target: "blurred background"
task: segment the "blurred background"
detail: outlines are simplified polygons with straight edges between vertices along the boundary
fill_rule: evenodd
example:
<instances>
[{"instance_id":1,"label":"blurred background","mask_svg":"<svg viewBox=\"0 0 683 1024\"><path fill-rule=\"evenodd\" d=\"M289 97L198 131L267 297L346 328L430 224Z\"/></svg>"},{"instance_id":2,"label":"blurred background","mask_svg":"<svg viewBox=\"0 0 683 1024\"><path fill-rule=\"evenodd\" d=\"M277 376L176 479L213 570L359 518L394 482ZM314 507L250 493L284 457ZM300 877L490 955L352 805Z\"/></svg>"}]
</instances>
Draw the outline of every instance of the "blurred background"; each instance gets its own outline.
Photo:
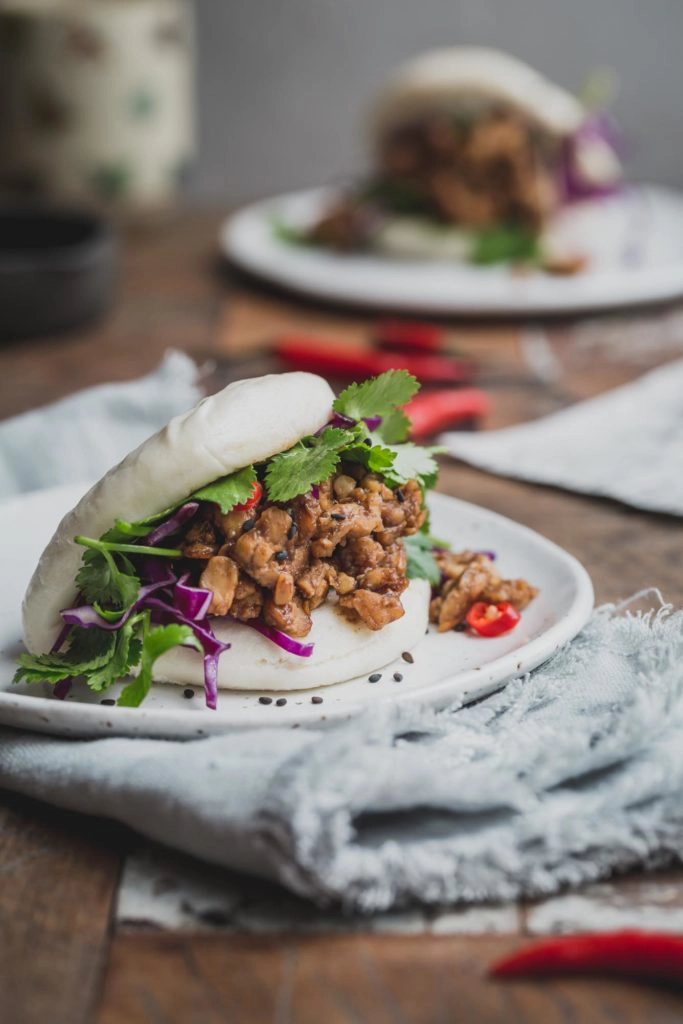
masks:
<instances>
[{"instance_id":1,"label":"blurred background","mask_svg":"<svg viewBox=\"0 0 683 1024\"><path fill-rule=\"evenodd\" d=\"M199 51L198 100L201 154L190 186L193 198L242 198L334 180L363 164L363 145L359 122L369 95L378 87L392 67L414 53L436 46L481 44L507 49L570 89L577 91L588 74L598 67L613 67L620 77L621 88L613 108L630 143L629 166L631 177L680 185L683 180L683 138L680 132L680 101L683 85L680 45L683 38L683 4L678 0L656 0L648 5L636 0L407 0L268 0L234 4L219 0L200 0L196 7Z\"/></svg>"},{"instance_id":2,"label":"blurred background","mask_svg":"<svg viewBox=\"0 0 683 1024\"><path fill-rule=\"evenodd\" d=\"M3 0L0 161L4 180L28 192L42 189L40 178L73 177L73 145L93 153L87 169L88 188L107 199L137 196L144 203L167 200L180 192L194 203L233 203L265 194L338 180L364 166L363 114L370 96L396 64L424 49L439 45L482 44L504 48L575 92L595 68L613 67L621 82L613 108L627 137L630 177L679 185L683 180L683 143L678 127L683 70L679 54L683 28L683 5L677 0L659 0L647 6L637 0L374 0L267 0L234 4L219 0L85 0L74 4L57 0ZM59 41L63 11L77 17L65 52ZM30 126L25 112L17 114L17 94L30 92Z\"/></svg>"}]
</instances>

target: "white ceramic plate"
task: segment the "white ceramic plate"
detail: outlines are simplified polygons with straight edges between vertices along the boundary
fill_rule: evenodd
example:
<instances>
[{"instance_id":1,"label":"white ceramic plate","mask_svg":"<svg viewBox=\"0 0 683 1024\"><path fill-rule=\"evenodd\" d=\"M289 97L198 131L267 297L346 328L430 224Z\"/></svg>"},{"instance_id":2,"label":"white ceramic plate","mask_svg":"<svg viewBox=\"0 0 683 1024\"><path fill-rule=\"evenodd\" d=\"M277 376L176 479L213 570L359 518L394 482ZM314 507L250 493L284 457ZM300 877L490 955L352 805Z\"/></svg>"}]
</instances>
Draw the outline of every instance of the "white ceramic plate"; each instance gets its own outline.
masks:
<instances>
[{"instance_id":1,"label":"white ceramic plate","mask_svg":"<svg viewBox=\"0 0 683 1024\"><path fill-rule=\"evenodd\" d=\"M541 273L519 276L506 267L485 268L454 263L392 259L380 256L335 254L321 249L288 244L274 236L273 219L301 228L312 222L330 195L329 190L318 189L272 198L247 207L224 223L219 240L224 254L249 272L302 294L348 304L427 313L482 315L561 313L614 308L670 299L683 294L683 194L656 187L638 186L614 198L580 203L559 218L551 233L571 250L589 256L589 268L581 274L563 278Z\"/></svg>"},{"instance_id":2,"label":"white ceramic plate","mask_svg":"<svg viewBox=\"0 0 683 1024\"><path fill-rule=\"evenodd\" d=\"M370 710L383 699L438 707L457 700L469 702L498 688L504 681L538 666L583 627L593 607L593 589L586 571L572 556L538 534L488 510L438 494L431 499L434 532L461 548L496 550L501 571L511 577L524 576L542 591L523 614L521 624L509 636L486 640L455 632L438 635L432 628L413 651L413 665L401 659L381 669L382 680L372 685L365 677L315 690L288 693L286 706L259 704L259 693L220 692L218 711L207 711L200 689L191 700L184 697L183 687L156 684L141 709L109 707L83 685L76 686L65 701L55 700L42 685L11 685L15 658L21 649L20 599L37 559L60 517L83 494L85 487L72 485L15 498L0 505L0 563L4 567L0 594L0 724L68 735L143 735L186 737L272 724L325 724ZM118 695L119 685L104 694L105 699ZM312 704L311 695L323 696L323 704ZM392 679L395 671L403 674L400 683ZM19 524L22 543L16 541Z\"/></svg>"}]
</instances>

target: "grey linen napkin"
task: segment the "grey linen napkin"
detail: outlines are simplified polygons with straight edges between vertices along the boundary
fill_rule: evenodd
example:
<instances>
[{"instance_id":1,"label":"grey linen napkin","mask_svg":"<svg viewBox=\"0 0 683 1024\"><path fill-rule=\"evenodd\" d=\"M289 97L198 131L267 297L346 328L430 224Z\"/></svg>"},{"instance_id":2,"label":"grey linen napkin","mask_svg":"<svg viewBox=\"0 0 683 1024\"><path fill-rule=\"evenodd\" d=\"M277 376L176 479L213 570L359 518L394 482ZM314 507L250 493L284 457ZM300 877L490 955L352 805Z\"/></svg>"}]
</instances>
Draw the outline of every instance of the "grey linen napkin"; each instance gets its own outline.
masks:
<instances>
[{"instance_id":1,"label":"grey linen napkin","mask_svg":"<svg viewBox=\"0 0 683 1024\"><path fill-rule=\"evenodd\" d=\"M683 516L683 367L682 360L664 366L643 376L636 381L562 411L522 425L478 434L456 432L445 434L441 439L451 454L478 467L503 475L615 499L637 508Z\"/></svg>"},{"instance_id":2,"label":"grey linen napkin","mask_svg":"<svg viewBox=\"0 0 683 1024\"><path fill-rule=\"evenodd\" d=\"M79 741L0 729L0 786L68 808L120 820L146 835L212 862L274 879L320 904L336 902L367 913L415 901L426 903L507 898L547 893L638 865L653 866L682 857L683 847L683 614L664 607L658 595L648 599L661 607L646 616L608 607L596 613L581 635L547 664L477 706L441 711L387 707L321 733L302 729L257 730L187 742L116 738ZM107 464L196 398L196 369L188 358L172 353L157 373L132 383L84 392L54 407L0 425L0 475L6 490L52 483L50 459L41 460L30 474L21 468L41 451L68 452L83 448L84 429L96 440L68 464L68 478L91 477L107 467L96 444L107 442Z\"/></svg>"},{"instance_id":3,"label":"grey linen napkin","mask_svg":"<svg viewBox=\"0 0 683 1024\"><path fill-rule=\"evenodd\" d=\"M158 370L133 382L105 384L76 393L58 402L0 422L0 497L6 498L19 493L68 483L96 479L175 415L192 407L200 397L197 368L189 356L177 351L168 351Z\"/></svg>"},{"instance_id":4,"label":"grey linen napkin","mask_svg":"<svg viewBox=\"0 0 683 1024\"><path fill-rule=\"evenodd\" d=\"M411 903L494 900L541 895L638 866L656 867L683 858L683 614L663 605L657 612L631 614L624 607L600 609L578 638L538 670L478 705L441 711L383 709L322 733L300 729L258 730L186 742L117 738L77 742L2 730L0 744L0 785L70 809L116 818L152 838L215 863L278 880L297 893L321 904L333 902L368 913Z\"/></svg>"}]
</instances>

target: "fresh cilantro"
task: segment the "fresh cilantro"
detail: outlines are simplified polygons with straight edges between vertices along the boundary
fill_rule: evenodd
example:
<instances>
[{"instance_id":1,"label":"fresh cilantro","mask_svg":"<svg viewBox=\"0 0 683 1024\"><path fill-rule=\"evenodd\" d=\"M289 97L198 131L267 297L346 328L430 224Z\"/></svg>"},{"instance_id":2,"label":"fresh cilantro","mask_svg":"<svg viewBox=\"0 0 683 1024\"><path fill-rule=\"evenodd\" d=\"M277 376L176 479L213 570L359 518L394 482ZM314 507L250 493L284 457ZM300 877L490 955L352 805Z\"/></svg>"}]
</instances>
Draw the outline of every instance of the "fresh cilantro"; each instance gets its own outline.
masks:
<instances>
[{"instance_id":1,"label":"fresh cilantro","mask_svg":"<svg viewBox=\"0 0 683 1024\"><path fill-rule=\"evenodd\" d=\"M307 244L310 240L308 234L304 231L298 229L275 214L271 219L271 229L274 237L279 241L289 245L302 245Z\"/></svg>"},{"instance_id":2,"label":"fresh cilantro","mask_svg":"<svg viewBox=\"0 0 683 1024\"><path fill-rule=\"evenodd\" d=\"M63 679L81 676L87 676L92 672L98 672L110 661L115 652L116 640L114 633L95 628L85 629L74 627L69 636L69 647L65 652L39 655L23 654L19 657L19 667L12 682L41 682L56 683Z\"/></svg>"},{"instance_id":3,"label":"fresh cilantro","mask_svg":"<svg viewBox=\"0 0 683 1024\"><path fill-rule=\"evenodd\" d=\"M359 383L352 384L339 395L333 405L335 411L354 420L361 420L366 417L392 415L398 406L404 405L419 391L419 383L411 374L404 370L397 369L388 371L378 376Z\"/></svg>"},{"instance_id":4,"label":"fresh cilantro","mask_svg":"<svg viewBox=\"0 0 683 1024\"><path fill-rule=\"evenodd\" d=\"M82 565L76 577L76 586L86 601L91 604L112 605L121 610L129 607L138 599L140 583L130 560L123 556L119 557L119 565L109 550L99 550L89 549L84 553Z\"/></svg>"},{"instance_id":5,"label":"fresh cilantro","mask_svg":"<svg viewBox=\"0 0 683 1024\"><path fill-rule=\"evenodd\" d=\"M502 224L483 229L477 234L472 255L472 263L483 265L491 265L508 262L513 263L533 263L539 260L539 246L537 238L525 228L519 225L511 224Z\"/></svg>"},{"instance_id":6,"label":"fresh cilantro","mask_svg":"<svg viewBox=\"0 0 683 1024\"><path fill-rule=\"evenodd\" d=\"M422 578L428 580L433 586L437 586L441 581L441 573L433 554L434 549L449 547L448 543L434 537L424 526L419 532L404 538L404 543L407 556L407 575L409 579Z\"/></svg>"},{"instance_id":7,"label":"fresh cilantro","mask_svg":"<svg viewBox=\"0 0 683 1024\"><path fill-rule=\"evenodd\" d=\"M388 448L378 444L370 445L362 444L343 449L343 459L347 461L361 464L370 472L384 475L393 464L396 458L395 453Z\"/></svg>"},{"instance_id":8,"label":"fresh cilantro","mask_svg":"<svg viewBox=\"0 0 683 1024\"><path fill-rule=\"evenodd\" d=\"M417 480L425 490L432 488L435 484L438 476L438 465L433 455L445 451L443 447L419 447L408 441L407 443L390 446L390 450L396 455L390 469L384 473L386 481L392 487L401 485L411 479Z\"/></svg>"},{"instance_id":9,"label":"fresh cilantro","mask_svg":"<svg viewBox=\"0 0 683 1024\"><path fill-rule=\"evenodd\" d=\"M163 654L174 647L181 645L194 647L197 651L202 652L201 644L189 626L174 624L155 627L148 631L146 626L142 645L140 673L122 690L117 702L118 706L131 707L138 707L148 694L152 684L152 672L155 661Z\"/></svg>"},{"instance_id":10,"label":"fresh cilantro","mask_svg":"<svg viewBox=\"0 0 683 1024\"><path fill-rule=\"evenodd\" d=\"M219 505L223 514L228 514L235 505L247 503L253 492L253 486L257 479L254 467L250 465L239 471L223 477L193 493L188 500L196 499L202 501L212 502Z\"/></svg>"},{"instance_id":11,"label":"fresh cilantro","mask_svg":"<svg viewBox=\"0 0 683 1024\"><path fill-rule=\"evenodd\" d=\"M319 437L306 437L290 449L273 457L266 468L266 487L271 501L284 502L298 495L308 492L313 486L326 480L332 475L340 460L340 451L346 446L357 443L357 431L331 427L327 427Z\"/></svg>"},{"instance_id":12,"label":"fresh cilantro","mask_svg":"<svg viewBox=\"0 0 683 1024\"><path fill-rule=\"evenodd\" d=\"M397 408L383 415L382 421L373 433L373 437L377 437L381 441L387 444L393 444L402 442L406 440L410 431L411 423L407 414L401 408Z\"/></svg>"},{"instance_id":13,"label":"fresh cilantro","mask_svg":"<svg viewBox=\"0 0 683 1024\"><path fill-rule=\"evenodd\" d=\"M110 659L100 667L91 669L87 674L87 684L93 690L98 692L105 689L125 676L141 661L142 642L134 635L140 618L136 616L130 618L126 623L113 633L115 640L115 645ZM96 631L90 628L89 632Z\"/></svg>"},{"instance_id":14,"label":"fresh cilantro","mask_svg":"<svg viewBox=\"0 0 683 1024\"><path fill-rule=\"evenodd\" d=\"M407 565L406 574L409 579L426 579L433 586L437 586L440 581L440 570L435 560L430 547L424 547L419 541L420 534L404 538L404 542L407 558Z\"/></svg>"}]
</instances>

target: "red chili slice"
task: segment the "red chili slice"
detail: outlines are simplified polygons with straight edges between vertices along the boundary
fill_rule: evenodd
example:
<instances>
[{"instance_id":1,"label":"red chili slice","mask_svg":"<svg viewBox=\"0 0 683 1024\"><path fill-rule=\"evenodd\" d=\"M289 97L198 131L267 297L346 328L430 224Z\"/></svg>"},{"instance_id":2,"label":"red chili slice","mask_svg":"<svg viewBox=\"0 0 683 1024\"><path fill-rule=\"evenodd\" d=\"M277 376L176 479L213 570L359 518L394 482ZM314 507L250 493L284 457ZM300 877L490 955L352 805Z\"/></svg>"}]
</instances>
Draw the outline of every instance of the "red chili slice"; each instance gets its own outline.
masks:
<instances>
[{"instance_id":1,"label":"red chili slice","mask_svg":"<svg viewBox=\"0 0 683 1024\"><path fill-rule=\"evenodd\" d=\"M490 974L498 978L535 977L578 974L598 974L654 981L669 981L683 986L683 937L665 933L646 933L635 930L626 930L619 932L609 932L548 938L537 942L500 959L490 967Z\"/></svg>"},{"instance_id":2,"label":"red chili slice","mask_svg":"<svg viewBox=\"0 0 683 1024\"><path fill-rule=\"evenodd\" d=\"M508 602L503 602L496 604L481 602L476 602L469 610L466 617L467 625L481 636L489 638L496 637L511 631L519 623L521 616L518 610Z\"/></svg>"},{"instance_id":3,"label":"red chili slice","mask_svg":"<svg viewBox=\"0 0 683 1024\"><path fill-rule=\"evenodd\" d=\"M242 504L235 505L233 510L241 511L249 509L256 505L262 497L262 486L258 481L254 481L252 488L252 494L246 502Z\"/></svg>"}]
</instances>

